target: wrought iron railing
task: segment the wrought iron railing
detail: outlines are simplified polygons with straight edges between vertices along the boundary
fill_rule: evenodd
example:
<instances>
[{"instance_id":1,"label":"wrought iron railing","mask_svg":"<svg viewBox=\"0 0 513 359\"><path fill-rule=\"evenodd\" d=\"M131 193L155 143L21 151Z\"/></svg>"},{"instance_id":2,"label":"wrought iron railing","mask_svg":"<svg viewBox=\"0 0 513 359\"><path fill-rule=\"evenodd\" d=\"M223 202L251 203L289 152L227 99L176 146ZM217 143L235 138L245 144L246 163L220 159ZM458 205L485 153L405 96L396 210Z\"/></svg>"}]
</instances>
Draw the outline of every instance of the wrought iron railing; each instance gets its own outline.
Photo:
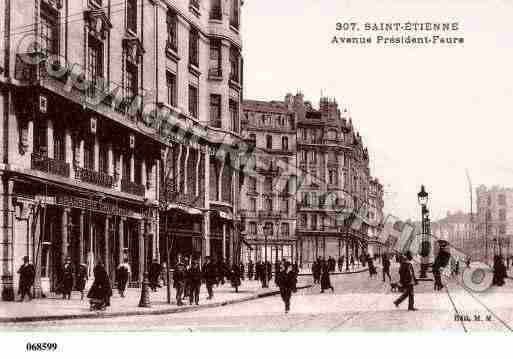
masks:
<instances>
[{"instance_id":1,"label":"wrought iron railing","mask_svg":"<svg viewBox=\"0 0 513 359\"><path fill-rule=\"evenodd\" d=\"M264 210L260 210L258 213L260 218L281 218L282 214L282 213L278 211Z\"/></svg>"},{"instance_id":2,"label":"wrought iron railing","mask_svg":"<svg viewBox=\"0 0 513 359\"><path fill-rule=\"evenodd\" d=\"M31 154L31 168L37 170L44 172L53 174L65 177L70 177L70 164L63 161L53 159L43 155L35 153Z\"/></svg>"},{"instance_id":3,"label":"wrought iron railing","mask_svg":"<svg viewBox=\"0 0 513 359\"><path fill-rule=\"evenodd\" d=\"M144 185L133 182L129 180L123 179L121 181L121 191L127 193L128 193L139 196L144 196L145 194L145 189Z\"/></svg>"},{"instance_id":4,"label":"wrought iron railing","mask_svg":"<svg viewBox=\"0 0 513 359\"><path fill-rule=\"evenodd\" d=\"M88 169L79 167L75 167L75 178L81 181L97 185L103 187L111 188L114 183L114 177L102 172L97 172L93 170Z\"/></svg>"}]
</instances>

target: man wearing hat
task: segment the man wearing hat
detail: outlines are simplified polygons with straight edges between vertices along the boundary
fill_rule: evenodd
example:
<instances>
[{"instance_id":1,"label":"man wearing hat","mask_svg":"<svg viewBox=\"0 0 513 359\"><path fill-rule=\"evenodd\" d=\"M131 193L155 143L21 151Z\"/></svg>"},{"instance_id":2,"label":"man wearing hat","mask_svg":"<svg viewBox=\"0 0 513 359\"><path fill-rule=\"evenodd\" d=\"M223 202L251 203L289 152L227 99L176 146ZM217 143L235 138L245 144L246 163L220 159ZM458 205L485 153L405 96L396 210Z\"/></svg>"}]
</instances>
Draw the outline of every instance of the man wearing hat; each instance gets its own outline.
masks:
<instances>
[{"instance_id":1,"label":"man wearing hat","mask_svg":"<svg viewBox=\"0 0 513 359\"><path fill-rule=\"evenodd\" d=\"M73 289L74 273L73 267L71 263L71 258L67 257L63 266L61 274L61 289L63 297L63 299L70 299L72 290Z\"/></svg>"},{"instance_id":2,"label":"man wearing hat","mask_svg":"<svg viewBox=\"0 0 513 359\"><path fill-rule=\"evenodd\" d=\"M414 306L414 285L419 284L415 276L414 270L412 262L413 257L411 252L407 251L405 254L405 259L401 263L399 271L401 285L404 289L403 293L399 298L394 301L395 306L398 307L400 303L408 297L408 310L414 311L417 310Z\"/></svg>"},{"instance_id":3,"label":"man wearing hat","mask_svg":"<svg viewBox=\"0 0 513 359\"><path fill-rule=\"evenodd\" d=\"M19 268L18 272L20 276L19 279L19 293L21 297L19 301L23 301L25 296L28 295L30 301L32 298L30 291L34 283L35 273L35 268L33 264L29 263L29 257L24 255L23 260L23 265Z\"/></svg>"}]
</instances>

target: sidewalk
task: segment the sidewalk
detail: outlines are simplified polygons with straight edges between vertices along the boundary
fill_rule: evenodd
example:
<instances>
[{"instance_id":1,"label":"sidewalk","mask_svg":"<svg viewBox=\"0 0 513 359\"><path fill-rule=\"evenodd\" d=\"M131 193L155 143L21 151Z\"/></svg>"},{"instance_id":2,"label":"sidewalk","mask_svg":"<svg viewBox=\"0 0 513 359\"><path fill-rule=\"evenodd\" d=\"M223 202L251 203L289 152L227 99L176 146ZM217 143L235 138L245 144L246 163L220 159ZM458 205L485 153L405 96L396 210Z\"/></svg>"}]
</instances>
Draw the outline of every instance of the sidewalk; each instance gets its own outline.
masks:
<instances>
[{"instance_id":1,"label":"sidewalk","mask_svg":"<svg viewBox=\"0 0 513 359\"><path fill-rule=\"evenodd\" d=\"M207 292L204 284L201 288L199 305L188 305L188 300L186 305L180 307L176 306L175 295L175 290L171 288L171 304L167 304L167 287L161 287L158 292L150 292L151 308L138 308L141 288L131 288L126 291L125 298L121 298L114 288L110 306L105 311L95 312L89 311L89 301L86 297L81 301L79 292L72 292L72 300L64 300L59 296L22 302L3 302L0 306L0 323L16 322L45 321L85 318L100 318L135 315L164 314L192 311L205 308L209 308L248 301L272 295L279 294L279 289L274 285L274 276L269 284L269 288L263 289L260 282L244 280L239 288L239 292L235 293L229 282L222 286L214 287L214 296L213 300L207 300ZM310 278L298 278L298 289L309 288Z\"/></svg>"}]
</instances>

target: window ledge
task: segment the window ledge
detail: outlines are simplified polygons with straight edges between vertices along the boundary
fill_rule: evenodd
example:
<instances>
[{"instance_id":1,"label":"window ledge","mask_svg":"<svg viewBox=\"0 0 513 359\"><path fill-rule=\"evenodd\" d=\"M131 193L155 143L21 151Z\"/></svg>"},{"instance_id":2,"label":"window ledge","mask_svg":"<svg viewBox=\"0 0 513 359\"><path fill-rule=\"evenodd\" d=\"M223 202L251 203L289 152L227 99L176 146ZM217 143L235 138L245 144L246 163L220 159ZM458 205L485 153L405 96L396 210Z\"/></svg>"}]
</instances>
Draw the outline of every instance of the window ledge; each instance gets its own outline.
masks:
<instances>
[{"instance_id":1,"label":"window ledge","mask_svg":"<svg viewBox=\"0 0 513 359\"><path fill-rule=\"evenodd\" d=\"M241 33L238 31L240 31L239 28L236 27L232 24L230 24L230 29L237 34Z\"/></svg>"},{"instance_id":2,"label":"window ledge","mask_svg":"<svg viewBox=\"0 0 513 359\"><path fill-rule=\"evenodd\" d=\"M209 19L209 23L219 24L223 24L223 20L221 19Z\"/></svg>"},{"instance_id":3,"label":"window ledge","mask_svg":"<svg viewBox=\"0 0 513 359\"><path fill-rule=\"evenodd\" d=\"M188 69L189 67L189 72L197 76L200 76L201 74L199 67L193 64L189 63Z\"/></svg>"},{"instance_id":4,"label":"window ledge","mask_svg":"<svg viewBox=\"0 0 513 359\"><path fill-rule=\"evenodd\" d=\"M237 82L231 79L230 79L229 83L230 87L234 88L239 91L242 89L241 84Z\"/></svg>"},{"instance_id":5,"label":"window ledge","mask_svg":"<svg viewBox=\"0 0 513 359\"><path fill-rule=\"evenodd\" d=\"M178 61L181 59L179 55L178 56L178 52L173 49L168 43L166 46L166 53L167 57L173 60Z\"/></svg>"},{"instance_id":6,"label":"window ledge","mask_svg":"<svg viewBox=\"0 0 513 359\"><path fill-rule=\"evenodd\" d=\"M189 9L195 16L199 18L201 15L200 9L199 8L192 5L191 6L190 4Z\"/></svg>"}]
</instances>

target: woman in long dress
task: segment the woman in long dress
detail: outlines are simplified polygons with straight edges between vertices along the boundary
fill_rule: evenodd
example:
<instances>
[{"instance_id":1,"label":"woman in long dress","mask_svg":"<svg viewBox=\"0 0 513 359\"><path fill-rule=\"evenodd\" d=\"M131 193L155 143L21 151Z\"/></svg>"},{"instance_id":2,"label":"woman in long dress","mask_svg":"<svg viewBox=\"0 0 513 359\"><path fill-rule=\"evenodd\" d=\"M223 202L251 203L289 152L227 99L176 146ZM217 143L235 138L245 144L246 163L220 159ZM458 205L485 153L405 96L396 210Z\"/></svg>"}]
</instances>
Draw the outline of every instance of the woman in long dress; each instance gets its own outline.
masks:
<instances>
[{"instance_id":1,"label":"woman in long dress","mask_svg":"<svg viewBox=\"0 0 513 359\"><path fill-rule=\"evenodd\" d=\"M110 306L110 298L112 295L112 291L109 278L107 273L101 262L98 262L93 271L94 277L94 281L90 289L87 297L90 298L91 310L104 310L108 306Z\"/></svg>"}]
</instances>

